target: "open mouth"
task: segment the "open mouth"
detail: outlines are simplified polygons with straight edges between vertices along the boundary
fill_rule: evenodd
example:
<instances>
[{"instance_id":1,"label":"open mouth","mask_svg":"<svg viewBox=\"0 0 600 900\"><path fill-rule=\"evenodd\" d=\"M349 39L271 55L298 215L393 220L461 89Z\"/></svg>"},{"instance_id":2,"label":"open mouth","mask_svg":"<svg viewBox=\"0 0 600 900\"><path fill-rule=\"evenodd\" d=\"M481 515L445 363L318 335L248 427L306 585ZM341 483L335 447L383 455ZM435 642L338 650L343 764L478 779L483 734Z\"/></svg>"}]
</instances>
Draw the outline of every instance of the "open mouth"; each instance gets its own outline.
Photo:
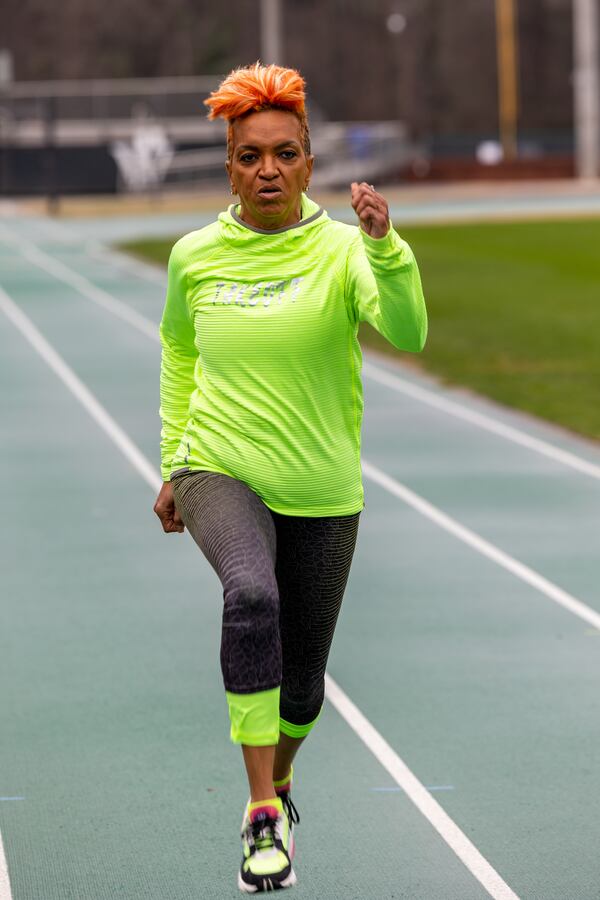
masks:
<instances>
[{"instance_id":1,"label":"open mouth","mask_svg":"<svg viewBox=\"0 0 600 900\"><path fill-rule=\"evenodd\" d=\"M274 197L281 194L282 192L280 188L274 185L268 185L270 186L265 186L259 189L258 194L264 197Z\"/></svg>"}]
</instances>

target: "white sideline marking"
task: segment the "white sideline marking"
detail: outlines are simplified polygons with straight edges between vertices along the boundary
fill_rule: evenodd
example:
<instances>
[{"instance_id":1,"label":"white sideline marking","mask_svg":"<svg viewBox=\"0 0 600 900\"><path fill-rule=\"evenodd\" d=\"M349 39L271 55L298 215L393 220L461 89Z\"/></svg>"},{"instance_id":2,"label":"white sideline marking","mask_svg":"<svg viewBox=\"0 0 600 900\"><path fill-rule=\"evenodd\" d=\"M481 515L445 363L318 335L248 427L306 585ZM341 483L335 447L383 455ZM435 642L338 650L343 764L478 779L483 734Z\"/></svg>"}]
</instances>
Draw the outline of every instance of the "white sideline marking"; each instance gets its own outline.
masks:
<instances>
[{"instance_id":1,"label":"white sideline marking","mask_svg":"<svg viewBox=\"0 0 600 900\"><path fill-rule=\"evenodd\" d=\"M600 466L507 424L410 382L367 361L363 361L362 374L384 385L414 398L432 407L454 416L589 476L600 479ZM135 311L126 303L97 287L85 277L77 273L33 244L20 241L4 226L0 226L0 236L17 247L33 263L76 289L103 308L112 313L155 341L160 341L157 323ZM97 241L85 246L92 255L121 266L146 279L166 285L164 274L141 262L129 260L127 256L104 246Z\"/></svg>"},{"instance_id":2,"label":"white sideline marking","mask_svg":"<svg viewBox=\"0 0 600 900\"><path fill-rule=\"evenodd\" d=\"M518 561L458 522L412 491L362 458L362 467L365 474L428 518L470 546L594 627L600 630L600 614L524 564ZM454 414L473 421L489 430L514 432L512 439L544 454L589 474L600 468L575 456L477 413L406 382L410 389L405 392L445 410L456 407ZM11 304L13 315L22 317L36 333L37 340L44 343L46 352L52 356L53 362L48 361L57 372L59 367L66 367L69 379L77 390L88 395L96 410L94 417L100 423L101 417L108 418L123 444L125 455L140 453L135 446L72 371L66 365L10 298L2 292L6 301ZM95 286L34 246L29 244L29 251L62 269L94 292L100 291ZM366 363L370 376L375 370L377 379L399 390L405 390L403 380ZM159 340L156 324L135 312L135 319L127 320L155 340ZM126 304L101 291L112 303L103 305L126 320L125 311L132 312Z\"/></svg>"},{"instance_id":3,"label":"white sideline marking","mask_svg":"<svg viewBox=\"0 0 600 900\"><path fill-rule=\"evenodd\" d=\"M373 380L430 406L461 419L508 440L527 448L589 476L600 479L600 466L545 441L531 436L517 428L503 423L490 416L471 409L461 404L379 368L366 361L363 365L363 373Z\"/></svg>"},{"instance_id":4,"label":"white sideline marking","mask_svg":"<svg viewBox=\"0 0 600 900\"><path fill-rule=\"evenodd\" d=\"M328 700L405 793L411 801L436 830L460 860L494 900L518 900L517 896L422 784L393 749L332 678L326 673L326 695Z\"/></svg>"},{"instance_id":5,"label":"white sideline marking","mask_svg":"<svg viewBox=\"0 0 600 900\"><path fill-rule=\"evenodd\" d=\"M0 900L12 900L12 896L8 871L1 834L0 832Z\"/></svg>"},{"instance_id":6,"label":"white sideline marking","mask_svg":"<svg viewBox=\"0 0 600 900\"><path fill-rule=\"evenodd\" d=\"M35 265L72 287L101 307L123 320L147 336L159 341L158 325L148 318L136 311L127 304L119 300L61 262L30 243L25 244L19 241L5 228L0 228L0 234L3 239L17 247L23 256Z\"/></svg>"},{"instance_id":7,"label":"white sideline marking","mask_svg":"<svg viewBox=\"0 0 600 900\"><path fill-rule=\"evenodd\" d=\"M97 423L106 433L152 488L159 489L162 481L150 463L79 378L2 288L0 286L0 308L81 403Z\"/></svg>"},{"instance_id":8,"label":"white sideline marking","mask_svg":"<svg viewBox=\"0 0 600 900\"><path fill-rule=\"evenodd\" d=\"M363 471L367 476L439 526L450 533L481 554L491 560L595 628L600 630L600 614L532 569L498 548L458 522L396 480L363 459L362 463Z\"/></svg>"},{"instance_id":9,"label":"white sideline marking","mask_svg":"<svg viewBox=\"0 0 600 900\"><path fill-rule=\"evenodd\" d=\"M160 284L165 288L167 283L166 271L157 266L104 244L100 240L92 239L83 242L81 237L75 230L68 228L61 222L54 222L50 223L44 219L34 219L33 226L47 235L49 239L67 245L79 250L83 249L84 253L97 259L107 262L117 268L121 268L145 280Z\"/></svg>"},{"instance_id":10,"label":"white sideline marking","mask_svg":"<svg viewBox=\"0 0 600 900\"><path fill-rule=\"evenodd\" d=\"M362 468L365 475L445 530L589 624L600 631L600 614L535 571L498 548L458 522L393 478L362 458ZM158 490L162 482L149 462L84 384L45 339L29 319L0 287L0 307L90 413L142 475L150 486Z\"/></svg>"},{"instance_id":11,"label":"white sideline marking","mask_svg":"<svg viewBox=\"0 0 600 900\"><path fill-rule=\"evenodd\" d=\"M164 271L157 266L135 258L113 248L109 248L99 242L90 242L85 245L85 252L90 255L145 280L157 284L166 290L167 282L166 268Z\"/></svg>"},{"instance_id":12,"label":"white sideline marking","mask_svg":"<svg viewBox=\"0 0 600 900\"><path fill-rule=\"evenodd\" d=\"M328 689L331 701L361 739L407 794L412 801L495 900L519 900L516 896L421 784L392 749L332 679L328 679ZM51 346L27 316L23 313L1 287L0 290L0 308L75 396L151 487L158 490L163 482L149 461L127 436L68 365ZM9 895L5 898L0 895L0 900L10 900Z\"/></svg>"}]
</instances>

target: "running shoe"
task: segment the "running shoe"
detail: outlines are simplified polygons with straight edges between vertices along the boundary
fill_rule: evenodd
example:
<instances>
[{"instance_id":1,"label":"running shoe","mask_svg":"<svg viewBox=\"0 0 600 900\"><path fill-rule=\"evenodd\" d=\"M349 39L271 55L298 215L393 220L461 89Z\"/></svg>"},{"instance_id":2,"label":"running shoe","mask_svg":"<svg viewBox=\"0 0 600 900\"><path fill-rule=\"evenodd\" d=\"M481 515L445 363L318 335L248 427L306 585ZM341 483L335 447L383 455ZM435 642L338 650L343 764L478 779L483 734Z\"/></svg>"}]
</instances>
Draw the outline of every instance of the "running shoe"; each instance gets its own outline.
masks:
<instances>
[{"instance_id":1,"label":"running shoe","mask_svg":"<svg viewBox=\"0 0 600 900\"><path fill-rule=\"evenodd\" d=\"M289 856L291 861L294 857L295 853L295 847L294 826L299 823L300 820L298 812L290 797L289 792L277 792L281 800L284 812L287 816L289 829Z\"/></svg>"},{"instance_id":2,"label":"running shoe","mask_svg":"<svg viewBox=\"0 0 600 900\"><path fill-rule=\"evenodd\" d=\"M294 826L300 822L298 811L292 801L290 796L293 779L293 767L292 765L289 777L278 782L274 783L276 794L282 801L283 809L287 816L290 830L290 840L289 853L290 859L293 859L295 851Z\"/></svg>"},{"instance_id":3,"label":"running shoe","mask_svg":"<svg viewBox=\"0 0 600 900\"><path fill-rule=\"evenodd\" d=\"M278 797L258 807L254 804L246 806L241 831L243 857L238 877L238 886L242 892L251 893L263 892L287 888L295 884L297 879L291 864L290 847L291 830L288 814L284 809L282 800Z\"/></svg>"}]
</instances>

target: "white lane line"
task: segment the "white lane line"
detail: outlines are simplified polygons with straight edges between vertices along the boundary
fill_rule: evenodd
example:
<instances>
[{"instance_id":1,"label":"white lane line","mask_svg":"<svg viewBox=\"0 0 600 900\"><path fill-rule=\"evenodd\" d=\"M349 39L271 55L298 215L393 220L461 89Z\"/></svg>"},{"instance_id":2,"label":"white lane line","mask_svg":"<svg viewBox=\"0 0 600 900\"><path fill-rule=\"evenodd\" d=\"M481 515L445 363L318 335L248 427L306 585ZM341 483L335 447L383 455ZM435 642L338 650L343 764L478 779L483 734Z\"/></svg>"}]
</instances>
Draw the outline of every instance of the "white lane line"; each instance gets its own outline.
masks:
<instances>
[{"instance_id":1,"label":"white lane line","mask_svg":"<svg viewBox=\"0 0 600 900\"><path fill-rule=\"evenodd\" d=\"M524 564L518 561L444 513L439 509L363 459L363 470L365 474L446 530L554 601L596 628L600 628L600 614ZM541 452L540 447L544 448L544 454L564 463L568 457L573 468L574 461L582 472L587 465L592 470L598 468L575 456L543 442L489 419L488 430L505 427L510 431L514 431L520 442L526 438ZM486 421L488 417L460 407L453 402L430 394L441 405L456 406L461 412L461 417L468 418L463 412ZM143 332L155 340L159 340L157 326L150 320L135 313L136 317L145 321ZM369 364L364 364L377 372L377 380L381 374L389 379L392 385L402 381L398 377L379 370ZM41 254L53 263L69 272L67 267L30 245L36 255ZM413 385L409 385L419 397L431 393ZM110 296L113 306L129 310L127 305ZM85 279L75 273L70 273L94 290L98 290ZM16 305L12 304L16 314L24 316ZM121 440L128 441L127 436L121 430ZM84 385L79 381L79 389L87 391ZM433 404L431 398L426 401ZM137 326L132 320L130 324Z\"/></svg>"},{"instance_id":2,"label":"white lane line","mask_svg":"<svg viewBox=\"0 0 600 900\"><path fill-rule=\"evenodd\" d=\"M405 766L401 760L334 682L329 679L329 691L335 698L335 706L378 759L403 788L408 785L408 796L480 882L485 886L495 900L518 900L450 818L443 811L431 797L431 805L424 804L423 799L428 791ZM158 490L162 484L162 480L149 461L127 436L68 365L51 346L31 321L0 287L0 307L21 333L53 370L152 488ZM347 718L348 703L354 722ZM398 775L401 771L404 781L398 781ZM382 747L387 748L387 756L382 753Z\"/></svg>"},{"instance_id":3,"label":"white lane line","mask_svg":"<svg viewBox=\"0 0 600 900\"><path fill-rule=\"evenodd\" d=\"M62 222L49 222L43 219L35 219L28 222L45 236L47 240L70 247L96 259L106 262L118 270L120 269L146 280L166 286L167 281L165 269L134 257L107 245L96 239L85 240L78 232L65 226Z\"/></svg>"},{"instance_id":4,"label":"white lane line","mask_svg":"<svg viewBox=\"0 0 600 900\"><path fill-rule=\"evenodd\" d=\"M0 832L0 900L12 900L11 888L5 854L1 834Z\"/></svg>"},{"instance_id":5,"label":"white lane line","mask_svg":"<svg viewBox=\"0 0 600 900\"><path fill-rule=\"evenodd\" d=\"M108 435L151 487L158 490L163 482L150 463L79 378L2 288L0 286L0 308L81 403L97 423Z\"/></svg>"},{"instance_id":6,"label":"white lane line","mask_svg":"<svg viewBox=\"0 0 600 900\"><path fill-rule=\"evenodd\" d=\"M515 427L506 424L488 415L476 411L425 388L384 370L366 361L363 365L363 373L374 381L408 396L441 411L536 452L593 478L600 479L600 466L550 443L532 436Z\"/></svg>"},{"instance_id":7,"label":"white lane line","mask_svg":"<svg viewBox=\"0 0 600 900\"><path fill-rule=\"evenodd\" d=\"M113 248L109 248L99 242L86 243L84 249L87 254L117 268L143 279L159 285L165 290L167 285L166 266L164 270L159 267L135 258Z\"/></svg>"},{"instance_id":8,"label":"white lane line","mask_svg":"<svg viewBox=\"0 0 600 900\"><path fill-rule=\"evenodd\" d=\"M100 260L148 281L159 284L165 289L167 283L166 268L162 268L106 245L96 239L85 240L74 230L65 226L62 222L50 222L40 218L32 220L31 224L51 241L72 247L83 252L87 255Z\"/></svg>"},{"instance_id":9,"label":"white lane line","mask_svg":"<svg viewBox=\"0 0 600 900\"><path fill-rule=\"evenodd\" d=\"M595 628L600 629L600 614L524 564L515 559L458 522L412 491L362 458L362 466L364 474L431 520L488 558ZM45 356L48 362L76 395L89 398L89 408L95 410L94 417L103 428L110 419L109 427L115 430L115 439L121 442L125 455L132 459L139 451L83 384L45 340L21 310L0 287L1 304L8 316L25 329L28 323L37 343L36 349ZM154 486L151 474L147 473L146 480ZM151 336L158 339L155 329Z\"/></svg>"},{"instance_id":10,"label":"white lane line","mask_svg":"<svg viewBox=\"0 0 600 900\"><path fill-rule=\"evenodd\" d=\"M43 251L33 244L21 242L11 234L6 228L2 227L0 231L1 238L16 246L26 259L51 275L67 284L99 306L121 319L145 335L155 340L159 340L158 327L153 321L136 311L127 304L119 300L61 262Z\"/></svg>"},{"instance_id":11,"label":"white lane line","mask_svg":"<svg viewBox=\"0 0 600 900\"><path fill-rule=\"evenodd\" d=\"M458 522L393 478L363 459L362 464L364 474L427 518L478 552L509 572L573 614L600 630L600 614L532 569L498 548Z\"/></svg>"},{"instance_id":12,"label":"white lane line","mask_svg":"<svg viewBox=\"0 0 600 900\"><path fill-rule=\"evenodd\" d=\"M479 412L384 370L367 361L363 361L362 372L367 377L441 411L454 416L584 474L600 480L600 466L548 442L534 437L515 427L505 424L489 415ZM19 240L4 226L0 225L0 237L18 247L21 253L33 263L76 289L103 308L125 321L154 341L159 341L158 324L134 310L126 303L97 287L91 282L33 244ZM166 286L166 279L162 273L143 263L128 261L127 257L99 243L91 244L91 253L110 263L113 256L115 265L128 266L134 274L139 270L140 276Z\"/></svg>"},{"instance_id":13,"label":"white lane line","mask_svg":"<svg viewBox=\"0 0 600 900\"><path fill-rule=\"evenodd\" d=\"M450 817L377 730L339 686L332 677L326 674L326 695L328 700L405 793L411 801L436 830L465 866L495 900L518 900L517 896Z\"/></svg>"}]
</instances>

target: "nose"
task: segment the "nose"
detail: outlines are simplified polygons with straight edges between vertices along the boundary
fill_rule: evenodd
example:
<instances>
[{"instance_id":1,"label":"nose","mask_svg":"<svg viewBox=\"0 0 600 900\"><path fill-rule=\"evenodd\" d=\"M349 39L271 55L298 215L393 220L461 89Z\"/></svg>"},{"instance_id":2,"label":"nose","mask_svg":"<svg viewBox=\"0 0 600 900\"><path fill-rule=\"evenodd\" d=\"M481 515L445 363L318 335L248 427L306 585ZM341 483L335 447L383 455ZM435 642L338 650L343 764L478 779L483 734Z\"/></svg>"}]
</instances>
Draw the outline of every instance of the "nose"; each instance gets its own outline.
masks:
<instances>
[{"instance_id":1,"label":"nose","mask_svg":"<svg viewBox=\"0 0 600 900\"><path fill-rule=\"evenodd\" d=\"M278 169L276 163L276 156L267 153L262 159L262 164L260 170L260 175L265 178L270 179L278 176Z\"/></svg>"}]
</instances>

